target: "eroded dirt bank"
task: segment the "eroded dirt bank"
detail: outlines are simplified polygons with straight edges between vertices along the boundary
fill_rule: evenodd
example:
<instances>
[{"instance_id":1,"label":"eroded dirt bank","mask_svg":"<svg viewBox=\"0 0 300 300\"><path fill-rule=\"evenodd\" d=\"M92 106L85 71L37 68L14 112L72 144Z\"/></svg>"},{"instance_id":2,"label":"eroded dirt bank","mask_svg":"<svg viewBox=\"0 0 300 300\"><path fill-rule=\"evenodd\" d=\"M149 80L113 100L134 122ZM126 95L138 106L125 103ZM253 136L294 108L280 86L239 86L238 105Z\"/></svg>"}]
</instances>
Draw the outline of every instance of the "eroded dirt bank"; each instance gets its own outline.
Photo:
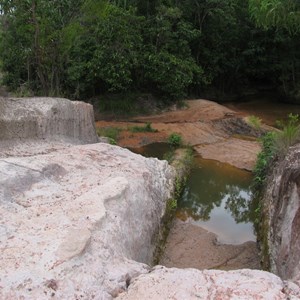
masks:
<instances>
[{"instance_id":1,"label":"eroded dirt bank","mask_svg":"<svg viewBox=\"0 0 300 300\"><path fill-rule=\"evenodd\" d=\"M136 117L126 122L116 122L98 121L96 126L101 128L106 127L117 127L121 129L118 145L133 148L156 142L165 142L171 133L177 133L181 135L185 144L189 144L204 158L217 160L221 162L228 163L241 169L252 170L255 163L257 153L260 151L260 144L254 139L248 138L258 136L259 132L246 123L245 117L238 113L214 102L200 99L187 101L187 108L167 112L153 116L146 116ZM134 133L129 130L132 126L144 125L146 123L150 123L157 132L143 133Z\"/></svg>"}]
</instances>

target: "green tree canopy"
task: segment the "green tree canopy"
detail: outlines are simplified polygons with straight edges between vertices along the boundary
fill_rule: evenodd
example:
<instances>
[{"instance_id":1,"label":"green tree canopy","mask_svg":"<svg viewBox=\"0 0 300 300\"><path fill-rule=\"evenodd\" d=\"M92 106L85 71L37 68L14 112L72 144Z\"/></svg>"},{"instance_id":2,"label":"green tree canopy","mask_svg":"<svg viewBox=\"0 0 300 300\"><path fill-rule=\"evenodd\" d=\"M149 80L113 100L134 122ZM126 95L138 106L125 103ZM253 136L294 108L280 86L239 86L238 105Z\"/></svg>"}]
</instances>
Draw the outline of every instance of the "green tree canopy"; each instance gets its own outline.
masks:
<instances>
[{"instance_id":1,"label":"green tree canopy","mask_svg":"<svg viewBox=\"0 0 300 300\"><path fill-rule=\"evenodd\" d=\"M300 2L297 0L249 0L250 12L257 24L265 28L269 28L273 26L280 28L285 28L290 34L294 34L300 32Z\"/></svg>"},{"instance_id":2,"label":"green tree canopy","mask_svg":"<svg viewBox=\"0 0 300 300\"><path fill-rule=\"evenodd\" d=\"M145 92L154 94L161 98L174 100L188 96L201 96L208 91L212 91L220 97L229 93L240 94L250 86L266 84L282 91L287 95L298 90L300 74L299 1L289 0L160 0L0 0L0 60L4 83L14 91L23 86L38 95L54 95L85 99L108 93L118 93Z\"/></svg>"}]
</instances>

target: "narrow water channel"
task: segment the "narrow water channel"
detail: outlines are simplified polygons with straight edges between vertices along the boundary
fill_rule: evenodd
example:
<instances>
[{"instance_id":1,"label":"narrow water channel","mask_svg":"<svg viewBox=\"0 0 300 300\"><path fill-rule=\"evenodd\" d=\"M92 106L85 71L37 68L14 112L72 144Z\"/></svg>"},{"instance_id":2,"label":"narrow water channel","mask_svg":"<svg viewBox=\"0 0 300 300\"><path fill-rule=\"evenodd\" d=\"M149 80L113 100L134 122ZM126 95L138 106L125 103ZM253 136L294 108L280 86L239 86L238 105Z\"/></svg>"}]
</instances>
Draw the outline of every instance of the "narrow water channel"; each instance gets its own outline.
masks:
<instances>
[{"instance_id":1,"label":"narrow water channel","mask_svg":"<svg viewBox=\"0 0 300 300\"><path fill-rule=\"evenodd\" d=\"M219 242L225 244L241 244L248 241L256 241L253 225L254 219L254 208L251 201L251 194L250 187L252 176L250 172L244 171L222 163L197 157L195 160L195 165L191 172L182 196L178 203L177 217L184 221L190 220L194 224L216 234Z\"/></svg>"},{"instance_id":2,"label":"narrow water channel","mask_svg":"<svg viewBox=\"0 0 300 300\"><path fill-rule=\"evenodd\" d=\"M165 252L160 260L160 264L170 267L208 269L212 268L226 270L244 268L259 268L259 258L253 224L254 220L254 206L251 201L250 185L252 177L250 172L240 170L229 165L196 157L194 166L191 171L181 198L178 202L176 217L167 240ZM156 157L162 160L169 150L168 144L155 143L132 151L148 157Z\"/></svg>"}]
</instances>

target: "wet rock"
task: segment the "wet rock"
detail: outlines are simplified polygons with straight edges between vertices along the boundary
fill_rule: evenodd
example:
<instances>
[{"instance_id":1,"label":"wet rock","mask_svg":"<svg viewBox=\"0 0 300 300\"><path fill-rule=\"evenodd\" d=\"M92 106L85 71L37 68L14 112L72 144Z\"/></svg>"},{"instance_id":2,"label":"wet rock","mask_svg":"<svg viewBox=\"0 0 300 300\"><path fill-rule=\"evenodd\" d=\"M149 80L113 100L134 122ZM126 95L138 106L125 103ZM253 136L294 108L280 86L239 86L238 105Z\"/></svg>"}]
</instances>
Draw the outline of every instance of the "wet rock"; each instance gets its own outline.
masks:
<instances>
[{"instance_id":1,"label":"wet rock","mask_svg":"<svg viewBox=\"0 0 300 300\"><path fill-rule=\"evenodd\" d=\"M228 134L233 135L250 136L255 137L259 137L266 131L262 129L256 129L248 124L245 120L244 118L234 116L234 117L229 116L229 117L221 119L215 121L214 124L218 129L223 131Z\"/></svg>"},{"instance_id":2,"label":"wet rock","mask_svg":"<svg viewBox=\"0 0 300 300\"><path fill-rule=\"evenodd\" d=\"M236 115L236 113L229 109L215 102L207 100L201 99L193 100L186 101L187 107L183 109L164 113L157 115L153 116L149 116L137 117L133 119L140 122L167 123L190 123L201 122L205 121L206 122L221 119L225 117Z\"/></svg>"}]
</instances>

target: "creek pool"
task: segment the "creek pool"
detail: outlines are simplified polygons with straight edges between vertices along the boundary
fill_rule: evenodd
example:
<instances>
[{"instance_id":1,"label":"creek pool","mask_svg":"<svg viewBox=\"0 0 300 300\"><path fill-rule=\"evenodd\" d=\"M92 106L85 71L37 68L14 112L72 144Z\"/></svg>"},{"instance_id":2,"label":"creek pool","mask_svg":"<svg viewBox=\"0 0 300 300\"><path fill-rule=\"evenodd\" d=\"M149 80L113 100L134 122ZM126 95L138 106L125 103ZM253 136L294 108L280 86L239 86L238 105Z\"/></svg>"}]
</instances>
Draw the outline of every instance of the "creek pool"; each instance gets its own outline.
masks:
<instances>
[{"instance_id":1,"label":"creek pool","mask_svg":"<svg viewBox=\"0 0 300 300\"><path fill-rule=\"evenodd\" d=\"M229 108L246 114L247 115L254 115L262 119L263 122L271 126L276 126L276 121L281 120L287 120L289 114L291 113L300 115L300 105L296 104L292 104L280 102L273 99L278 98L278 95L254 95L249 98L247 102L242 102L228 103L224 104Z\"/></svg>"},{"instance_id":2,"label":"creek pool","mask_svg":"<svg viewBox=\"0 0 300 300\"><path fill-rule=\"evenodd\" d=\"M205 160L199 157L195 157L195 165L192 169L181 198L178 202L178 208L176 214L177 217L184 221L189 220L207 230L216 234L220 243L229 244L240 244L249 241L256 241L253 224L254 220L254 204L251 200L251 192L250 187L252 176L250 172L245 171L238 169L226 164L211 160Z\"/></svg>"},{"instance_id":3,"label":"creek pool","mask_svg":"<svg viewBox=\"0 0 300 300\"><path fill-rule=\"evenodd\" d=\"M181 197L178 202L178 207L176 213L176 217L184 221L188 221L205 229L216 234L220 243L227 244L241 244L247 241L256 241L256 237L253 224L255 218L254 213L255 204L251 200L251 193L250 186L252 178L252 173L212 160L205 160L199 157L195 157L195 162ZM135 149L130 150L148 157L155 157L162 159L170 149L168 145L163 143L156 143Z\"/></svg>"}]
</instances>

